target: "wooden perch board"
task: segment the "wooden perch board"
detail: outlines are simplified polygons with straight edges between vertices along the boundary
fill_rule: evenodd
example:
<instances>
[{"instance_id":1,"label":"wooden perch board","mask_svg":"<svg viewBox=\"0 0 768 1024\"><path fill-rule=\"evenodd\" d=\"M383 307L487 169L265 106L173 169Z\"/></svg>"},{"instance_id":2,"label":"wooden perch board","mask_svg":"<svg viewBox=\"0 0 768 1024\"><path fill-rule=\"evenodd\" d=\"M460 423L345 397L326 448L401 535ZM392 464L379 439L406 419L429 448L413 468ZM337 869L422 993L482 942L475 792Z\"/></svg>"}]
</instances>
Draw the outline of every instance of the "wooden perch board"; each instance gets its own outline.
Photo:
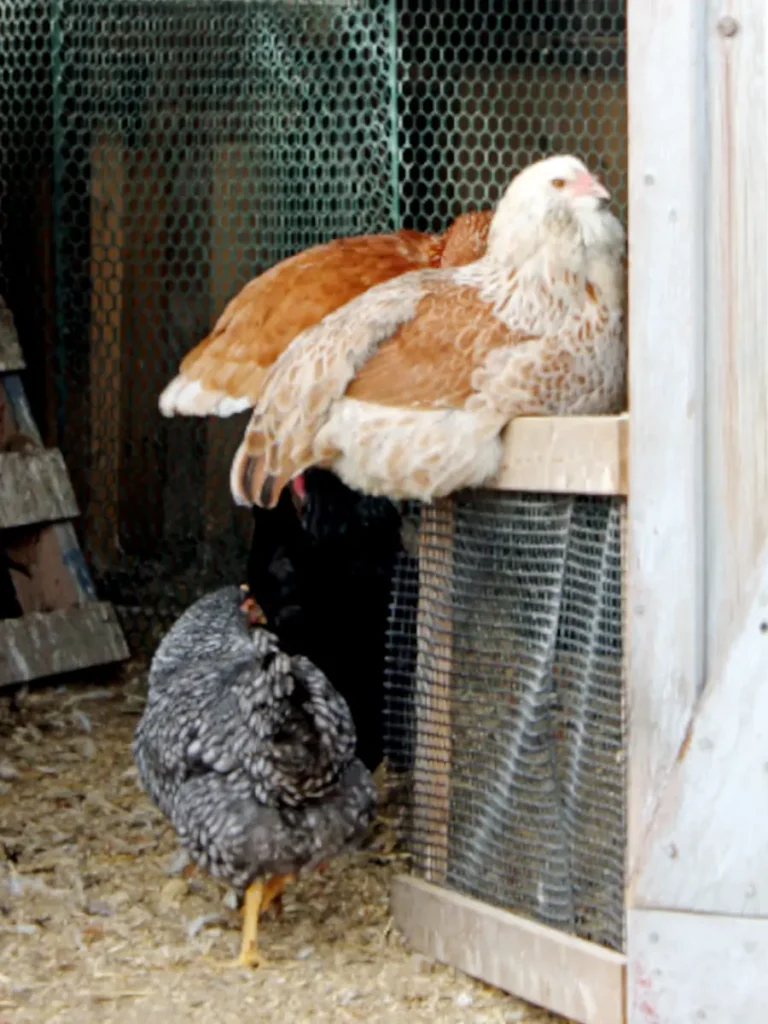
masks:
<instances>
[{"instance_id":1,"label":"wooden perch board","mask_svg":"<svg viewBox=\"0 0 768 1024\"><path fill-rule=\"evenodd\" d=\"M489 486L496 489L599 495L627 495L627 456L629 429L629 418L627 414L616 416L523 417L512 422L505 432L502 465L496 479Z\"/></svg>"}]
</instances>

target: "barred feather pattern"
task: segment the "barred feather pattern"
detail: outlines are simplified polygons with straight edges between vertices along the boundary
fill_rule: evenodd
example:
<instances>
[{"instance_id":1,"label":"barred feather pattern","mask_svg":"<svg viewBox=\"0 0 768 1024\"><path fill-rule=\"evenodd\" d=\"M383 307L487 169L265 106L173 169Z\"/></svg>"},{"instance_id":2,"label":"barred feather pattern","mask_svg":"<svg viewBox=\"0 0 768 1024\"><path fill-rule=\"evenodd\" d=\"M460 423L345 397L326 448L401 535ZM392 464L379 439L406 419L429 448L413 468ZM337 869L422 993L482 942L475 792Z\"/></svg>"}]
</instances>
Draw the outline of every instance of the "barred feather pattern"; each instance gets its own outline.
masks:
<instances>
[{"instance_id":1,"label":"barred feather pattern","mask_svg":"<svg viewBox=\"0 0 768 1024\"><path fill-rule=\"evenodd\" d=\"M287 656L269 631L249 628L239 610L240 593L237 587L226 587L202 598L182 615L159 646L150 668L148 701L135 733L133 751L139 774L148 795L168 818L197 864L241 890L260 875L295 873L329 858L360 839L375 815L376 795L371 775L354 756L355 731L348 707L323 674L305 658Z\"/></svg>"}]
</instances>

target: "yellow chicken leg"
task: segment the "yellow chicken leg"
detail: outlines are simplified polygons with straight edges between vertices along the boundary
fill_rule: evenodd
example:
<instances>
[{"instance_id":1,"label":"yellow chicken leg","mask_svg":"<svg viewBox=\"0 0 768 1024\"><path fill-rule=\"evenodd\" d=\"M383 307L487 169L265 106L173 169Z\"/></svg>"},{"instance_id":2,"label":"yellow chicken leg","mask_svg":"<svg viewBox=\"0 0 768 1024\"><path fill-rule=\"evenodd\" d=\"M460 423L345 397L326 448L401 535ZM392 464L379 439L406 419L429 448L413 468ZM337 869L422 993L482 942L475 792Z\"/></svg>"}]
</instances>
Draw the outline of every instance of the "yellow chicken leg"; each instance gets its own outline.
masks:
<instances>
[{"instance_id":1,"label":"yellow chicken leg","mask_svg":"<svg viewBox=\"0 0 768 1024\"><path fill-rule=\"evenodd\" d=\"M243 918L240 954L235 962L235 966L252 968L261 966L267 963L266 959L258 950L258 926L260 914L276 901L280 901L286 884L294 875L273 875L266 883L259 881L253 882L246 890L243 907Z\"/></svg>"},{"instance_id":2,"label":"yellow chicken leg","mask_svg":"<svg viewBox=\"0 0 768 1024\"><path fill-rule=\"evenodd\" d=\"M265 887L261 881L256 881L251 884L246 891L244 900L241 944L240 955L235 962L235 966L252 968L264 965L266 961L258 949L258 927L259 915L262 905Z\"/></svg>"}]
</instances>

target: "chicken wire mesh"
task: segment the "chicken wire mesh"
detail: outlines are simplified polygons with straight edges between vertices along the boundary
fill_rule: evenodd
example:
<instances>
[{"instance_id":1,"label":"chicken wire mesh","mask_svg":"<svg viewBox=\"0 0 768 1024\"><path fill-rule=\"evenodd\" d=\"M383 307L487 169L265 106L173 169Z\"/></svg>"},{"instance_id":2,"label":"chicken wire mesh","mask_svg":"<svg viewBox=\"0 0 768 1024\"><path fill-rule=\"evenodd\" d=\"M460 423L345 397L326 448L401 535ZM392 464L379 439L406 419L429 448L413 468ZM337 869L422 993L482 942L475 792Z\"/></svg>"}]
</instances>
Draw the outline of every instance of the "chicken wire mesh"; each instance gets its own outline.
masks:
<instances>
[{"instance_id":1,"label":"chicken wire mesh","mask_svg":"<svg viewBox=\"0 0 768 1024\"><path fill-rule=\"evenodd\" d=\"M622 499L502 493L483 491L424 507L408 506L405 512L419 532L418 550L400 556L390 613L386 677L387 711L386 745L393 768L411 772L410 803L404 834L416 871L432 881L618 950L624 943L624 751L622 667Z\"/></svg>"},{"instance_id":2,"label":"chicken wire mesh","mask_svg":"<svg viewBox=\"0 0 768 1024\"><path fill-rule=\"evenodd\" d=\"M550 151L572 150L603 174L622 213L625 202L624 2L610 0L457 0L441 5L411 0L0 0L0 289L14 312L29 365L27 388L48 443L58 443L64 452L83 513L78 528L99 589L125 613L130 640L148 647L178 611L211 585L241 578L249 539L250 517L232 506L226 477L244 417L222 421L162 420L156 400L185 352L203 337L229 297L248 279L288 254L329 237L405 226L441 231L460 210L491 206L516 170Z\"/></svg>"}]
</instances>

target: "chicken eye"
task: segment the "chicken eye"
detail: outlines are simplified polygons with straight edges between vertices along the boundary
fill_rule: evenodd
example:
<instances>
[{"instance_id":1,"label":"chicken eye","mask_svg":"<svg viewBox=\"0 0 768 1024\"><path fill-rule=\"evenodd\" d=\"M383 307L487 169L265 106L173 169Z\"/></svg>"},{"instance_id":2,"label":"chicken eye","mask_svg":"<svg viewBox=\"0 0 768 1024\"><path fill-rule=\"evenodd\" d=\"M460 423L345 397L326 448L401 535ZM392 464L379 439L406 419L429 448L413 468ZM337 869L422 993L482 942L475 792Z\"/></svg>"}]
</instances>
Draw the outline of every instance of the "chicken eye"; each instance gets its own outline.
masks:
<instances>
[{"instance_id":1,"label":"chicken eye","mask_svg":"<svg viewBox=\"0 0 768 1024\"><path fill-rule=\"evenodd\" d=\"M551 183L554 188L559 190L564 188L566 184L565 179L561 178L552 179Z\"/></svg>"}]
</instances>

